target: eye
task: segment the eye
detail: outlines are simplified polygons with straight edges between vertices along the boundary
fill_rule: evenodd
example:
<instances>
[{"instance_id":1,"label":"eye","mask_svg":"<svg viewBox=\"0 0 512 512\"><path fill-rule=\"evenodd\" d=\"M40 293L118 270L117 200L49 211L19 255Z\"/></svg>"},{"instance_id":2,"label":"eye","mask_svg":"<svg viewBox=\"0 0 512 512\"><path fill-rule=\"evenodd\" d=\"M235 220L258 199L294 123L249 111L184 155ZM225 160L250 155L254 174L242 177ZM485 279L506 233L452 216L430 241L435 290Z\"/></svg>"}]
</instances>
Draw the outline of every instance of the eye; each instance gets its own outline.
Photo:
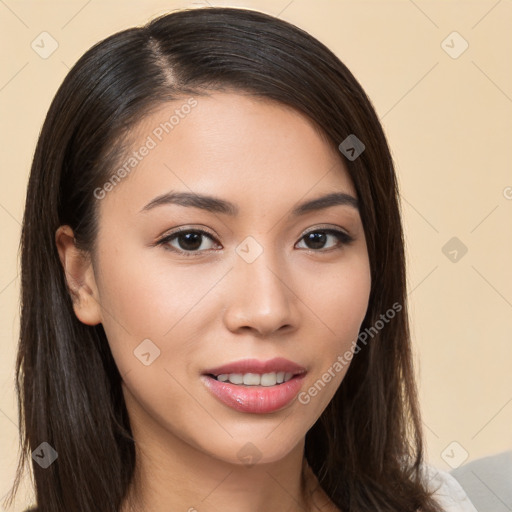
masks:
<instances>
[{"instance_id":1,"label":"eye","mask_svg":"<svg viewBox=\"0 0 512 512\"><path fill-rule=\"evenodd\" d=\"M207 237L210 241L214 241L214 237L204 230L194 230L185 228L174 232L161 239L156 243L159 245L163 245L166 249L175 251L187 256L194 256L206 250L203 246L203 237ZM176 240L179 243L177 248L170 243Z\"/></svg>"},{"instance_id":2,"label":"eye","mask_svg":"<svg viewBox=\"0 0 512 512\"><path fill-rule=\"evenodd\" d=\"M167 235L157 241L156 245L161 245L166 249L179 253L185 256L198 256L213 247L203 247L204 236L211 242L216 242L215 238L209 233L203 230L183 228ZM354 238L343 231L330 228L328 229L317 229L307 233L301 237L300 241L305 240L309 246L305 248L317 252L323 252L324 247L329 237L333 237L337 240L337 244L328 248L340 248L353 242ZM174 241L178 244L173 245Z\"/></svg>"},{"instance_id":3,"label":"eye","mask_svg":"<svg viewBox=\"0 0 512 512\"><path fill-rule=\"evenodd\" d=\"M353 242L354 238L346 233L340 230L330 229L316 229L305 234L301 239L312 245L312 247L307 247L307 249L311 249L315 250L323 248L323 247L328 239L328 237L335 237L338 241L338 249Z\"/></svg>"}]
</instances>

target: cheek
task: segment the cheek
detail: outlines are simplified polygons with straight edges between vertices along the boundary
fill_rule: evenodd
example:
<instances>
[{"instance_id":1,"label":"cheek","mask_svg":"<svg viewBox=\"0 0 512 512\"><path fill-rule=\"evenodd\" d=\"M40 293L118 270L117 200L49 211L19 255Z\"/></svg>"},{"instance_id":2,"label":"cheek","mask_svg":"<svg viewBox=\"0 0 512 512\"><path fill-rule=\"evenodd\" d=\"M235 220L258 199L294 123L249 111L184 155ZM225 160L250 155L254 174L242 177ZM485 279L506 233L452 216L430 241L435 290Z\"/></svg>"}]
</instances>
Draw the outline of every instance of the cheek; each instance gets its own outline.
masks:
<instances>
[{"instance_id":1,"label":"cheek","mask_svg":"<svg viewBox=\"0 0 512 512\"><path fill-rule=\"evenodd\" d=\"M102 253L101 270L101 277L99 281L100 297L105 311L104 318L105 322L115 328L120 326L124 327L124 333L136 338L154 336L161 338L172 330L176 324L188 315L207 293L221 272L199 271L190 266L171 264L163 254L164 249L156 248L146 248L142 250L128 247L122 248L108 248ZM153 257L156 251L162 251L158 258Z\"/></svg>"},{"instance_id":2,"label":"cheek","mask_svg":"<svg viewBox=\"0 0 512 512\"><path fill-rule=\"evenodd\" d=\"M371 285L370 271L367 258L360 258L348 263L337 272L330 273L310 287L305 301L312 313L313 322L318 331L311 330L315 348L316 359L302 392L298 397L299 403L306 407L312 418L317 418L327 406L343 380L354 356L355 343L367 311Z\"/></svg>"},{"instance_id":3,"label":"cheek","mask_svg":"<svg viewBox=\"0 0 512 512\"><path fill-rule=\"evenodd\" d=\"M216 316L215 306L221 299L214 299L217 290L215 286L226 272L226 268L219 266L179 265L167 258L163 249L133 248L112 243L102 250L99 265L101 271L98 281L103 314L103 325L113 356L122 376L129 374L134 379L141 378L140 386L158 388L158 381L167 382L170 378L166 368L182 380L197 362L197 353L204 335L201 331L202 326L214 324ZM145 363L150 363L151 373L147 371Z\"/></svg>"},{"instance_id":4,"label":"cheek","mask_svg":"<svg viewBox=\"0 0 512 512\"><path fill-rule=\"evenodd\" d=\"M371 279L368 259L366 254L356 253L338 265L334 265L323 273L318 271L312 284L304 288L305 302L322 327L323 337L326 344L336 350L341 350L357 338L358 333L367 311L371 287Z\"/></svg>"},{"instance_id":5,"label":"cheek","mask_svg":"<svg viewBox=\"0 0 512 512\"><path fill-rule=\"evenodd\" d=\"M211 420L188 392L189 379L200 352L200 342L204 337L200 331L202 323L198 321L197 313L213 284L217 282L222 274L221 269L204 274L189 267L166 264L164 259L160 260L162 264L156 266L154 261L138 251L118 250L117 258L109 258L107 252L103 252L102 278L99 285L104 315L103 325L112 354L123 380L124 395L131 415L139 416L144 424L164 425L181 437L186 437L191 425L201 418L202 423L214 427L207 421ZM205 316L201 310L201 320L208 322ZM135 419L133 425L139 424Z\"/></svg>"}]
</instances>

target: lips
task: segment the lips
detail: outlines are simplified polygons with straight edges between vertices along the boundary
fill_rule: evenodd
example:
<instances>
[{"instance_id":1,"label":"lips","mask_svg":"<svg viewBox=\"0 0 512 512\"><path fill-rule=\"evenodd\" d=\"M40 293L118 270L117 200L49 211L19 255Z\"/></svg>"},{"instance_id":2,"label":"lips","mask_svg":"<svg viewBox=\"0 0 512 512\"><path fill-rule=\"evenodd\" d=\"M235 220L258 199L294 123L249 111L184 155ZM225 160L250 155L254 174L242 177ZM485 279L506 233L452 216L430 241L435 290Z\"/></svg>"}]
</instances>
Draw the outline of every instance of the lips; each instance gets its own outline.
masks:
<instances>
[{"instance_id":1,"label":"lips","mask_svg":"<svg viewBox=\"0 0 512 512\"><path fill-rule=\"evenodd\" d=\"M210 375L217 376L223 374L239 374L254 373L261 374L275 372L280 372L291 373L294 375L302 374L306 372L305 368L287 359L280 357L279 357L266 361L262 361L254 359L246 359L226 364L213 368L208 369L203 372L204 375Z\"/></svg>"},{"instance_id":2,"label":"lips","mask_svg":"<svg viewBox=\"0 0 512 512\"><path fill-rule=\"evenodd\" d=\"M296 397L302 386L306 373L306 369L300 365L282 357L278 357L267 361L262 361L254 359L247 359L241 360L205 370L201 376L201 380L209 392L222 403L239 412L248 413L264 414L278 411L290 405ZM274 384L267 382L260 385L254 385L255 373L263 377L274 374ZM231 382L233 378L241 382L235 383ZM218 380L217 376L223 376L222 381ZM252 381L246 383L251 385L245 385L247 380ZM241 381L243 376L243 385Z\"/></svg>"}]
</instances>

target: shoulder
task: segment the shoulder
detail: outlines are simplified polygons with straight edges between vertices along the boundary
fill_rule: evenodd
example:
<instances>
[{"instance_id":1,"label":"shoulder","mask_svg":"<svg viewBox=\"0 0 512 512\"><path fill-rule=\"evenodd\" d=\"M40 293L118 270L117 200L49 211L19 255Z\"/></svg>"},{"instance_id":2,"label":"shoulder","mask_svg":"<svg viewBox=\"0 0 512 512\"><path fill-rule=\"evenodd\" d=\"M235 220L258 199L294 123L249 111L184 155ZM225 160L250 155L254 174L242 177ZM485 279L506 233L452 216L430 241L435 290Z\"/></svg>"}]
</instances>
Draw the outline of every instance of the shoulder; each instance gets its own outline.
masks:
<instances>
[{"instance_id":1,"label":"shoulder","mask_svg":"<svg viewBox=\"0 0 512 512\"><path fill-rule=\"evenodd\" d=\"M479 512L506 512L512 510L512 450L480 458L467 463L451 471L450 474L457 479Z\"/></svg>"},{"instance_id":2,"label":"shoulder","mask_svg":"<svg viewBox=\"0 0 512 512\"><path fill-rule=\"evenodd\" d=\"M445 512L477 512L477 510L470 500L466 493L457 480L447 472L436 468L427 464L423 465L425 479L428 489L433 492L433 496L442 507Z\"/></svg>"}]
</instances>

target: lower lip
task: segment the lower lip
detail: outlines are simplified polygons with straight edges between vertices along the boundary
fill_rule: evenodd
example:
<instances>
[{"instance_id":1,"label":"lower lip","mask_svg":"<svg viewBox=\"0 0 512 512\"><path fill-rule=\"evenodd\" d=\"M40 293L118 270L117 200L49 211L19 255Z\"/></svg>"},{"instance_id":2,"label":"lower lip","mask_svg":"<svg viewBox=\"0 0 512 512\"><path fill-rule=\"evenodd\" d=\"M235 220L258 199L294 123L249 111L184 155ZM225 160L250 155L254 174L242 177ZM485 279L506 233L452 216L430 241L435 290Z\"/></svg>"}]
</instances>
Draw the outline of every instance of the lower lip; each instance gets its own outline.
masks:
<instances>
[{"instance_id":1,"label":"lower lip","mask_svg":"<svg viewBox=\"0 0 512 512\"><path fill-rule=\"evenodd\" d=\"M210 392L217 398L226 405L238 411L248 413L257 413L261 414L274 412L288 405L297 395L302 383L305 373L293 377L288 381L278 385L272 386L251 386L237 385L227 382L221 382L207 375L202 375L201 378Z\"/></svg>"}]
</instances>

